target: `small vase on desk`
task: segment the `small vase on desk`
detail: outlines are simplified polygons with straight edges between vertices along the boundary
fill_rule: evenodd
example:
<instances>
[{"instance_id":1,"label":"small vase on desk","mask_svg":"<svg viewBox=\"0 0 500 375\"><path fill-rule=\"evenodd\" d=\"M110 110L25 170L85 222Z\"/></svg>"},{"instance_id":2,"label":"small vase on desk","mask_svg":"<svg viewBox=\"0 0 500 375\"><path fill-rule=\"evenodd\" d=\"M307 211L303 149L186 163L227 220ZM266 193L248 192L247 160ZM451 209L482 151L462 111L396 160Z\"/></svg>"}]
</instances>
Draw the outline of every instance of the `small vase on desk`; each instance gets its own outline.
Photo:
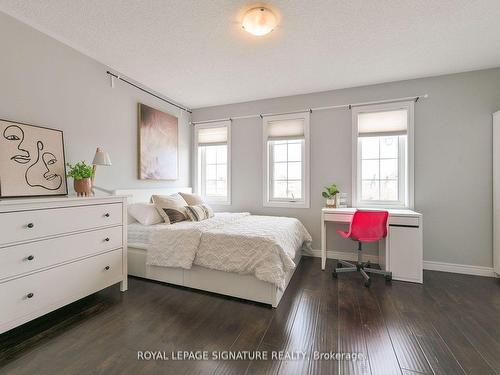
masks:
<instances>
[{"instance_id":1,"label":"small vase on desk","mask_svg":"<svg viewBox=\"0 0 500 375\"><path fill-rule=\"evenodd\" d=\"M331 197L333 198L327 198L326 201L326 207L329 208L336 208L336 196Z\"/></svg>"}]
</instances>

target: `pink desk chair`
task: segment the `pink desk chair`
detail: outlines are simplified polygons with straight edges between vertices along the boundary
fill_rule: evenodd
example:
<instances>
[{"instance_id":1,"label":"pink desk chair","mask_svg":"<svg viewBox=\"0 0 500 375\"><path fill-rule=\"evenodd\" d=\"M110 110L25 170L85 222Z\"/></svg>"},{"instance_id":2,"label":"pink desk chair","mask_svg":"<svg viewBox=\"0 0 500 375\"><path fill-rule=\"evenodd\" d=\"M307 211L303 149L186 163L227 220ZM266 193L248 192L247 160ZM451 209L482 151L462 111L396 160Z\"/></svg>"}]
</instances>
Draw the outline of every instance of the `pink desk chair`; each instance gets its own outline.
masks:
<instances>
[{"instance_id":1,"label":"pink desk chair","mask_svg":"<svg viewBox=\"0 0 500 375\"><path fill-rule=\"evenodd\" d=\"M353 240L358 242L358 260L356 264L340 260L332 274L333 278L337 278L338 273L347 272L354 272L359 271L364 278L366 287L370 287L371 280L367 273L371 273L380 274L385 276L386 281L392 281L392 273L376 269L370 268L370 262L362 262L362 243L376 242L387 236L387 231L388 211L357 210L354 214L351 221L349 231L347 232L340 230L336 232L344 238Z\"/></svg>"}]
</instances>

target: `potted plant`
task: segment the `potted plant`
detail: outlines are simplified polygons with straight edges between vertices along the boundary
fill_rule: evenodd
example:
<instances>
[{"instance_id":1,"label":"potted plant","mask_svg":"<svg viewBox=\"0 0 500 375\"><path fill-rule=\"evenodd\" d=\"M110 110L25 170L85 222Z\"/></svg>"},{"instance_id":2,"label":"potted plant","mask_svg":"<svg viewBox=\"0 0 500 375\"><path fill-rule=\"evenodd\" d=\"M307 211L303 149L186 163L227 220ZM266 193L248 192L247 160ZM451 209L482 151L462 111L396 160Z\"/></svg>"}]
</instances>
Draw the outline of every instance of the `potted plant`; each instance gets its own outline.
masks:
<instances>
[{"instance_id":1,"label":"potted plant","mask_svg":"<svg viewBox=\"0 0 500 375\"><path fill-rule=\"evenodd\" d=\"M339 192L339 190L335 184L325 187L325 189L322 193L322 197L326 198L326 206L331 208L335 208L336 206L336 196Z\"/></svg>"},{"instance_id":2,"label":"potted plant","mask_svg":"<svg viewBox=\"0 0 500 375\"><path fill-rule=\"evenodd\" d=\"M90 196L92 191L93 166L88 164L84 161L82 161L73 165L67 163L69 170L67 176L74 178L74 189L78 196Z\"/></svg>"}]
</instances>

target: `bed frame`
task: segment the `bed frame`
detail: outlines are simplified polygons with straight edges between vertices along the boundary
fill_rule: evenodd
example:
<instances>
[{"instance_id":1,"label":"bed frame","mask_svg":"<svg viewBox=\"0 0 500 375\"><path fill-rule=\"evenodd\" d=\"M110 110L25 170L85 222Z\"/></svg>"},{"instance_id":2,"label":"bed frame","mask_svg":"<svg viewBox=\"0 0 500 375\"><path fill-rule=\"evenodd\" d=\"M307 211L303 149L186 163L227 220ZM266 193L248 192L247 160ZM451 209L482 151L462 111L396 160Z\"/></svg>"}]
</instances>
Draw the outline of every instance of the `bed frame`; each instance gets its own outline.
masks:
<instances>
[{"instance_id":1,"label":"bed frame","mask_svg":"<svg viewBox=\"0 0 500 375\"><path fill-rule=\"evenodd\" d=\"M273 284L260 280L253 276L215 270L195 265L189 270L177 268L154 266L146 265L146 250L128 246L128 274L134 276L192 288L263 303L270 304L273 308L277 307L291 279L296 268L287 274L285 282L285 290L282 291ZM179 192L191 193L192 188L170 188L168 189L138 189L126 190L122 189L113 191L115 195L124 195L128 197L128 203L148 202L152 195L167 195ZM297 251L294 261L297 267L301 259L301 251Z\"/></svg>"}]
</instances>

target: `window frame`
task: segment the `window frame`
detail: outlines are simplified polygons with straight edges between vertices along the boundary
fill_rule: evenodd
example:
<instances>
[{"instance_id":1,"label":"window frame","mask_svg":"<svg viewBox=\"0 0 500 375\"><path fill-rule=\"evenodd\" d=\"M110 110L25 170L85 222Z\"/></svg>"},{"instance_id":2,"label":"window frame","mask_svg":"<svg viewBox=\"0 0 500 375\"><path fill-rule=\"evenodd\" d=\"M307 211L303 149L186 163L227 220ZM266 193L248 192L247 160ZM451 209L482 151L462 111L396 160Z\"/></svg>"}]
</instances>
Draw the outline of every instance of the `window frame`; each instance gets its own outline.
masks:
<instances>
[{"instance_id":1,"label":"window frame","mask_svg":"<svg viewBox=\"0 0 500 375\"><path fill-rule=\"evenodd\" d=\"M361 106L352 108L352 203L353 207L379 208L403 208L413 209L414 205L414 101L407 101L405 102L398 102ZM400 139L398 146L398 167L399 171L398 176L398 194L401 194L401 188L405 187L404 196L396 201L386 201L382 200L374 201L363 201L361 198L361 185L362 181L361 170L361 147L358 147L359 143L358 128L358 115L362 113L368 113L401 110L402 109L407 111L407 118L406 147L402 147ZM401 161L400 152L403 151L405 160ZM381 132L378 136L385 136ZM392 135L389 131L386 136Z\"/></svg>"},{"instance_id":2,"label":"window frame","mask_svg":"<svg viewBox=\"0 0 500 375\"><path fill-rule=\"evenodd\" d=\"M262 127L263 143L263 207L299 208L310 208L310 112L300 112L300 113L266 116L263 117ZM268 140L268 123L275 121L285 121L294 119L300 119L304 121L304 138L302 144L302 198L299 200L293 200L281 198L271 199L272 189L272 177L271 179L272 167L271 143L273 140ZM289 138L284 138L281 140L295 140L296 138L291 137Z\"/></svg>"},{"instance_id":3,"label":"window frame","mask_svg":"<svg viewBox=\"0 0 500 375\"><path fill-rule=\"evenodd\" d=\"M193 150L194 158L193 156L194 164L194 191L202 197L205 202L215 205L231 205L231 120L221 121L194 125L194 146ZM202 169L200 170L199 146L201 147L198 143L198 133L200 129L211 128L216 128L219 127L227 127L227 143L226 141L227 149L227 194L225 197L207 196L203 194L202 187L203 182L201 181L206 172ZM202 176L199 175L201 172Z\"/></svg>"}]
</instances>

